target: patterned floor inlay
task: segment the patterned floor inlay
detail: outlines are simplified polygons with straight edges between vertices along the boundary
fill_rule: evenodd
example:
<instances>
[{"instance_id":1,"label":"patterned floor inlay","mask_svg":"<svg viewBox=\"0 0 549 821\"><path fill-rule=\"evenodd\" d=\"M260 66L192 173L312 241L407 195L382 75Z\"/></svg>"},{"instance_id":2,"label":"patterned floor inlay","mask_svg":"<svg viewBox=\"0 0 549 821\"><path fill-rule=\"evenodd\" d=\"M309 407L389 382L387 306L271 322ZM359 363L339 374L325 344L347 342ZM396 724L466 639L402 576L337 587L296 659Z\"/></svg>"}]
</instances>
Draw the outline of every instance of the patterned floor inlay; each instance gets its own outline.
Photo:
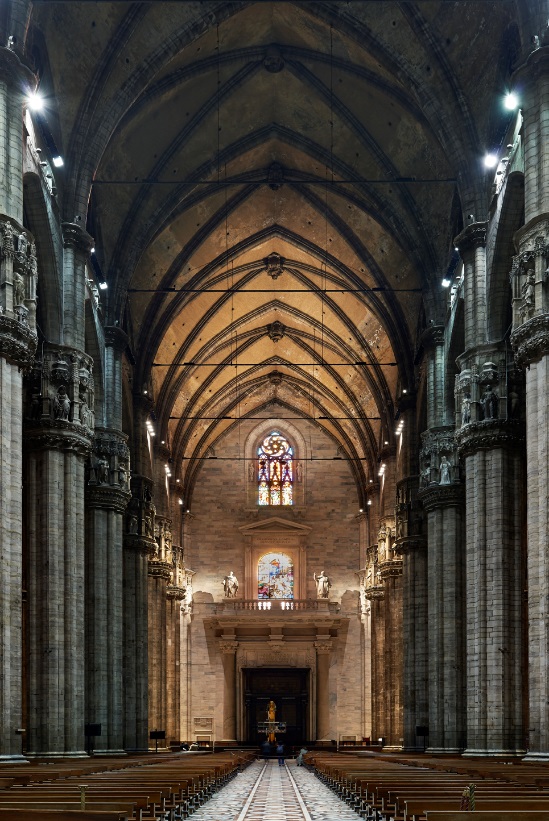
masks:
<instances>
[{"instance_id":1,"label":"patterned floor inlay","mask_svg":"<svg viewBox=\"0 0 549 821\"><path fill-rule=\"evenodd\" d=\"M360 817L351 810L310 772L301 767L297 767L293 761L284 767L279 767L276 761L257 761L235 778L206 804L191 816L192 821L335 821L356 821Z\"/></svg>"}]
</instances>

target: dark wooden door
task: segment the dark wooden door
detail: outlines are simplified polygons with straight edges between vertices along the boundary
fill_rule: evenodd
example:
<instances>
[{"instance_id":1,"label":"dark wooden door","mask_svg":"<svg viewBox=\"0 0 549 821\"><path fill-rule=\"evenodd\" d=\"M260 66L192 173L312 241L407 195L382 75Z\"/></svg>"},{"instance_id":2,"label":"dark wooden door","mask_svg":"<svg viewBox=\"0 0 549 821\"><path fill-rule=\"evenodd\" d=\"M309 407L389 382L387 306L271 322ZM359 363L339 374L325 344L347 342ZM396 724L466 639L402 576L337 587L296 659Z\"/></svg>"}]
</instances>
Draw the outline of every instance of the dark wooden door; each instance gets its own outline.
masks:
<instances>
[{"instance_id":1,"label":"dark wooden door","mask_svg":"<svg viewBox=\"0 0 549 821\"><path fill-rule=\"evenodd\" d=\"M268 702L272 699L276 705L276 722L286 722L286 732L278 737L286 746L295 746L303 744L308 738L308 707L310 670L298 668L255 668L244 670L245 702L245 742L260 745L265 739L265 733L258 733L257 727L258 722L267 721Z\"/></svg>"}]
</instances>

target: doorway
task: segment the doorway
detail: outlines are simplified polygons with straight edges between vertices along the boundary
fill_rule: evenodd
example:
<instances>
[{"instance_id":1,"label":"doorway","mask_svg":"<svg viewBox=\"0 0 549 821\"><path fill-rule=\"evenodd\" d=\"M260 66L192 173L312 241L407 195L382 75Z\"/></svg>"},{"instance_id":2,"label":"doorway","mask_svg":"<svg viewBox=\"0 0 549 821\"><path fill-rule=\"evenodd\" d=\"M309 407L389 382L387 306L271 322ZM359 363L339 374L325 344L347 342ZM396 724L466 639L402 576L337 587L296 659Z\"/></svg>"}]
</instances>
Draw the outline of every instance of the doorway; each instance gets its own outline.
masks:
<instances>
[{"instance_id":1,"label":"doorway","mask_svg":"<svg viewBox=\"0 0 549 821\"><path fill-rule=\"evenodd\" d=\"M267 721L268 702L272 699L276 705L276 722L286 722L286 733L280 737L284 744L290 746L303 744L309 736L308 715L310 670L298 668L244 668L243 672L244 676L244 725L247 743L260 745L265 738L265 733L258 733L257 727L258 722Z\"/></svg>"}]
</instances>

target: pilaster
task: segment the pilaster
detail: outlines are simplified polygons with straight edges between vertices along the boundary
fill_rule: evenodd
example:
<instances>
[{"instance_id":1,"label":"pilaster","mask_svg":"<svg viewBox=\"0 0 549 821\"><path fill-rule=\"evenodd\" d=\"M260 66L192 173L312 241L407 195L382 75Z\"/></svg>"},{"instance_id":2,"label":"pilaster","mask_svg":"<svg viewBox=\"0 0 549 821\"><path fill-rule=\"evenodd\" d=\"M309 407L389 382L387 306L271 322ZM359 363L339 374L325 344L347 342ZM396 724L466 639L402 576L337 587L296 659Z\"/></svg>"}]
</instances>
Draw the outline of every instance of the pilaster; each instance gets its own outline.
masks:
<instances>
[{"instance_id":1,"label":"pilaster","mask_svg":"<svg viewBox=\"0 0 549 821\"><path fill-rule=\"evenodd\" d=\"M236 743L236 653L238 646L238 642L231 638L225 638L219 641L219 648L221 653L223 669L223 742Z\"/></svg>"},{"instance_id":2,"label":"pilaster","mask_svg":"<svg viewBox=\"0 0 549 821\"><path fill-rule=\"evenodd\" d=\"M330 713L329 680L330 661L332 648L332 641L328 638L320 638L313 643L316 650L316 661L317 665L316 674L316 709L317 740L322 741L327 741L330 737Z\"/></svg>"}]
</instances>

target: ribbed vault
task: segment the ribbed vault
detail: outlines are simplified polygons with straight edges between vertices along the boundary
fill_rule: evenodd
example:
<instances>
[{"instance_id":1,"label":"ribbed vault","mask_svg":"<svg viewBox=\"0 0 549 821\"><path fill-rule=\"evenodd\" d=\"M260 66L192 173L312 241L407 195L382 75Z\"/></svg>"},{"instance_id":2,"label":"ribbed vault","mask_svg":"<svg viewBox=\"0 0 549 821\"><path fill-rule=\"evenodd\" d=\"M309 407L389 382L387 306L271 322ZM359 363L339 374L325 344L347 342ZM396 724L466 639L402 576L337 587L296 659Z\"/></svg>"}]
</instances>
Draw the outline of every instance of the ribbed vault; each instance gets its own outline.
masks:
<instances>
[{"instance_id":1,"label":"ribbed vault","mask_svg":"<svg viewBox=\"0 0 549 821\"><path fill-rule=\"evenodd\" d=\"M511 68L492 58L503 40L519 36L509 29L513 3L400 2L263 2L146 4L113 2L65 7L62 3L38 5L33 13L37 44L57 53L50 91L64 96L54 134L66 153L67 192L62 206L66 219L88 212L88 229L96 237L96 256L110 286L105 311L108 324L120 323L128 332L135 362L134 392L148 391L154 398L159 434L169 442L183 482L192 487L197 466L228 429L276 410L320 424L351 463L359 489L374 476L384 442L392 442L400 398L415 391L414 360L419 319L425 307L435 320L446 305L440 282L452 259L452 238L462 225L459 210L486 209L490 180L478 173L481 154L497 140L503 124L494 101L494 87L503 89ZM87 32L88 48L79 55L76 72L70 31Z\"/></svg>"}]
</instances>

